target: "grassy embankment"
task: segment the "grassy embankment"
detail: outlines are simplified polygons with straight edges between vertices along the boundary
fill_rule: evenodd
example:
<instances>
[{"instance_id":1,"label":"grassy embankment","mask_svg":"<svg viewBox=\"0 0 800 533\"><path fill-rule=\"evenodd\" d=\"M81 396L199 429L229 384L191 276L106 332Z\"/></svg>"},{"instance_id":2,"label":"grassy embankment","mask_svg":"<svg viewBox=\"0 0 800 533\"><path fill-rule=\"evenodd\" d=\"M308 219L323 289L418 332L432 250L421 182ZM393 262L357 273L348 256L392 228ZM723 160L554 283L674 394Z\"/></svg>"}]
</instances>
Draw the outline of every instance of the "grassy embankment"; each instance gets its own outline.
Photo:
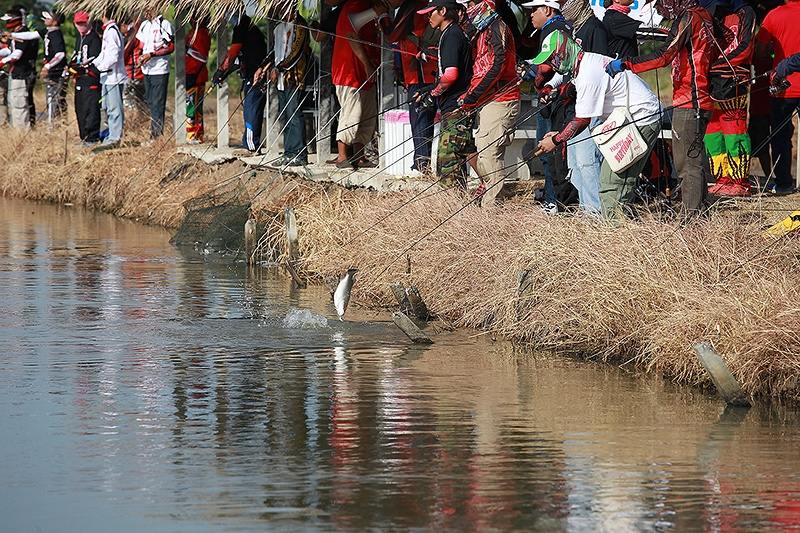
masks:
<instances>
[{"instance_id":1,"label":"grassy embankment","mask_svg":"<svg viewBox=\"0 0 800 533\"><path fill-rule=\"evenodd\" d=\"M548 349L658 373L692 385L708 383L691 349L697 340L712 340L748 393L763 397L800 399L800 289L796 281L800 242L796 237L766 238L761 231L765 224L785 214L764 203L749 204L746 210L711 214L710 218L685 225L655 220L625 223L617 229L583 217L545 217L524 197L492 210L468 208L410 250L411 274L407 274L405 249L462 205L463 200L451 192L425 195L383 221L379 221L410 198L410 193L379 194L295 181L261 173L248 179L245 189L251 197L267 186L252 207L255 217L271 224L271 243L280 243L283 233L279 212L284 205L295 205L300 230L301 268L319 280L333 278L351 264L361 269L354 291L355 302L371 306L392 305L389 282L404 281L418 285L432 312L458 326L476 328ZM174 228L185 215L182 202L211 190L215 184L244 169L238 162L211 168L165 150L158 155L134 146L96 155L71 147L64 165L64 135L38 130L22 140L18 134L9 135L0 188L3 194L57 202L70 202ZM519 293L518 275L529 270L529 288ZM181 173L169 180L162 179L173 169L188 162Z\"/></svg>"}]
</instances>

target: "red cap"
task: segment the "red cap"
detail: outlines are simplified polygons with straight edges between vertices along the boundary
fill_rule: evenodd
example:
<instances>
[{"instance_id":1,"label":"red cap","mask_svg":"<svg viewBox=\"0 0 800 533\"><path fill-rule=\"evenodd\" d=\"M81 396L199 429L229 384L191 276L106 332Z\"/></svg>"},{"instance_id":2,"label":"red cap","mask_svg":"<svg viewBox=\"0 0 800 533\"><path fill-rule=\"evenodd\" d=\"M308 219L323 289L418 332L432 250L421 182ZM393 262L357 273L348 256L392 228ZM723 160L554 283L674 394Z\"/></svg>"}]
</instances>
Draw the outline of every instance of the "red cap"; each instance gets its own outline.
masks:
<instances>
[{"instance_id":1,"label":"red cap","mask_svg":"<svg viewBox=\"0 0 800 533\"><path fill-rule=\"evenodd\" d=\"M76 24L85 24L89 22L90 17L88 12L84 11L79 11L74 14L73 22Z\"/></svg>"}]
</instances>

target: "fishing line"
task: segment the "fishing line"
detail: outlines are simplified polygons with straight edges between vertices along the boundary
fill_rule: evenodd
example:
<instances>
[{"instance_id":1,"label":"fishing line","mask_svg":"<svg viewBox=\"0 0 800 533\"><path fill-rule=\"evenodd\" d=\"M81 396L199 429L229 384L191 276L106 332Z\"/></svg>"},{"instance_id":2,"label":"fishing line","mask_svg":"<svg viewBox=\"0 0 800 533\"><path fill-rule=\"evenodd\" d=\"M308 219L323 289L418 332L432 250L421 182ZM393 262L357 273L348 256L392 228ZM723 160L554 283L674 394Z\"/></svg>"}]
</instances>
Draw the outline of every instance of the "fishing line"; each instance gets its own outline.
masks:
<instances>
[{"instance_id":1,"label":"fishing line","mask_svg":"<svg viewBox=\"0 0 800 533\"><path fill-rule=\"evenodd\" d=\"M454 169L442 176L404 202L399 206L359 233L346 242L343 246L347 246L372 230L387 219L418 199L426 192L431 189L444 179L454 173L458 169ZM519 125L534 117L552 104L552 102L535 109L524 118L518 121ZM487 188L487 191L499 183L504 183L505 179L524 164L527 164L527 160L523 159L520 163L516 164L513 170L506 175L503 180L499 180L493 185ZM501 140L505 135L504 133L475 154L477 154L493 146L495 142ZM442 190L447 190L456 186L455 184ZM474 197L469 203L474 203ZM493 174L488 172L487 176Z\"/></svg>"},{"instance_id":2,"label":"fishing line","mask_svg":"<svg viewBox=\"0 0 800 533\"><path fill-rule=\"evenodd\" d=\"M340 106L340 109L330 117L326 124L322 126L315 136L306 144L304 148L289 161L279 170L282 172L286 170L289 166L292 163L296 160L300 153L306 152L311 145L318 139L323 140L332 136L332 134L319 139L319 134L327 128L331 124L333 120L337 118L344 108ZM383 65L382 61L356 90L355 95L358 95L363 89L372 77L376 75ZM349 128L345 128L339 131L342 131ZM388 109L383 112L389 111Z\"/></svg>"},{"instance_id":3,"label":"fishing line","mask_svg":"<svg viewBox=\"0 0 800 533\"><path fill-rule=\"evenodd\" d=\"M493 97L501 93L515 85L519 85L522 80L518 78L509 82L489 93L488 96ZM483 107L493 100L485 101L481 106L477 106L473 112L469 113L457 120L454 124L458 124L473 118ZM390 152L411 141L415 140L413 135L383 152L378 154L379 160ZM361 183L356 186L361 187L365 183L387 169L390 165L384 166L384 168L369 176ZM355 169L334 182L340 184L359 170ZM416 153L416 145L412 150L401 155L398 161L402 161L408 156ZM440 130L439 134L433 134L432 136L422 138L427 142L431 142L442 133ZM520 125L531 117L528 117L517 123ZM413 98L408 101L409 105L413 105Z\"/></svg>"}]
</instances>

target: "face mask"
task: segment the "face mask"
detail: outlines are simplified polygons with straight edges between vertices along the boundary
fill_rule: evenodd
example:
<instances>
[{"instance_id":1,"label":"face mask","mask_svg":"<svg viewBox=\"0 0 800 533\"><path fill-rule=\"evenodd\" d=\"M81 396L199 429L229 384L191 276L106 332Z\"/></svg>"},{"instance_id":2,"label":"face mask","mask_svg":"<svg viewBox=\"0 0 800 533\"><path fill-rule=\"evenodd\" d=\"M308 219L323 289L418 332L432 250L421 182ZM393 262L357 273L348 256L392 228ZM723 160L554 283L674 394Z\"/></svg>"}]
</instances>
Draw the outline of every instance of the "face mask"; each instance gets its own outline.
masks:
<instances>
[{"instance_id":1,"label":"face mask","mask_svg":"<svg viewBox=\"0 0 800 533\"><path fill-rule=\"evenodd\" d=\"M467 17L472 26L475 28L476 32L480 32L490 25L498 16L493 4L495 3L485 0L467 9Z\"/></svg>"}]
</instances>

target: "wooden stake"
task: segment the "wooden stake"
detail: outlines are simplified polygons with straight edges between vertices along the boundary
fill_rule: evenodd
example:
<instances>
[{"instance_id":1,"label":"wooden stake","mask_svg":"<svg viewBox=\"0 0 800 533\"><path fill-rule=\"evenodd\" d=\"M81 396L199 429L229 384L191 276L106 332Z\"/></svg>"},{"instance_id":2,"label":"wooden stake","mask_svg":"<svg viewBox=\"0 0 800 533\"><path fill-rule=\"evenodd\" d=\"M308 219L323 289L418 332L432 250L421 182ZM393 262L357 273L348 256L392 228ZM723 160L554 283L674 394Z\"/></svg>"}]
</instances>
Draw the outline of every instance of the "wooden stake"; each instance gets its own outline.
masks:
<instances>
[{"instance_id":1,"label":"wooden stake","mask_svg":"<svg viewBox=\"0 0 800 533\"><path fill-rule=\"evenodd\" d=\"M307 287L306 281L300 276L292 262L287 261L284 266L289 273L292 278L294 285L298 288L302 289Z\"/></svg>"},{"instance_id":2,"label":"wooden stake","mask_svg":"<svg viewBox=\"0 0 800 533\"><path fill-rule=\"evenodd\" d=\"M68 140L69 132L65 130L65 134L64 155L64 159L63 164L66 166L68 159Z\"/></svg>"},{"instance_id":3,"label":"wooden stake","mask_svg":"<svg viewBox=\"0 0 800 533\"><path fill-rule=\"evenodd\" d=\"M411 339L414 344L431 344L433 343L432 339L425 334L406 314L398 311L393 313L392 316L394 323Z\"/></svg>"},{"instance_id":4,"label":"wooden stake","mask_svg":"<svg viewBox=\"0 0 800 533\"><path fill-rule=\"evenodd\" d=\"M407 288L405 292L413 314L419 319L427 321L430 317L428 309L417 288L413 286Z\"/></svg>"},{"instance_id":5,"label":"wooden stake","mask_svg":"<svg viewBox=\"0 0 800 533\"><path fill-rule=\"evenodd\" d=\"M256 244L256 222L252 219L248 219L244 226L244 239L245 251L247 259L247 264L254 264L254 252Z\"/></svg>"},{"instance_id":6,"label":"wooden stake","mask_svg":"<svg viewBox=\"0 0 800 533\"><path fill-rule=\"evenodd\" d=\"M701 364L709 374L720 396L730 405L743 407L751 405L748 398L724 361L717 353L709 342L701 342L694 345L694 349L697 354Z\"/></svg>"},{"instance_id":7,"label":"wooden stake","mask_svg":"<svg viewBox=\"0 0 800 533\"><path fill-rule=\"evenodd\" d=\"M400 307L400 311L405 313L409 312L411 306L408 300L405 287L402 283L397 282L390 285L390 289L391 289Z\"/></svg>"},{"instance_id":8,"label":"wooden stake","mask_svg":"<svg viewBox=\"0 0 800 533\"><path fill-rule=\"evenodd\" d=\"M290 261L296 261L299 257L299 240L298 231L295 213L292 207L287 207L285 210L285 226L287 241L287 248L288 256Z\"/></svg>"}]
</instances>

